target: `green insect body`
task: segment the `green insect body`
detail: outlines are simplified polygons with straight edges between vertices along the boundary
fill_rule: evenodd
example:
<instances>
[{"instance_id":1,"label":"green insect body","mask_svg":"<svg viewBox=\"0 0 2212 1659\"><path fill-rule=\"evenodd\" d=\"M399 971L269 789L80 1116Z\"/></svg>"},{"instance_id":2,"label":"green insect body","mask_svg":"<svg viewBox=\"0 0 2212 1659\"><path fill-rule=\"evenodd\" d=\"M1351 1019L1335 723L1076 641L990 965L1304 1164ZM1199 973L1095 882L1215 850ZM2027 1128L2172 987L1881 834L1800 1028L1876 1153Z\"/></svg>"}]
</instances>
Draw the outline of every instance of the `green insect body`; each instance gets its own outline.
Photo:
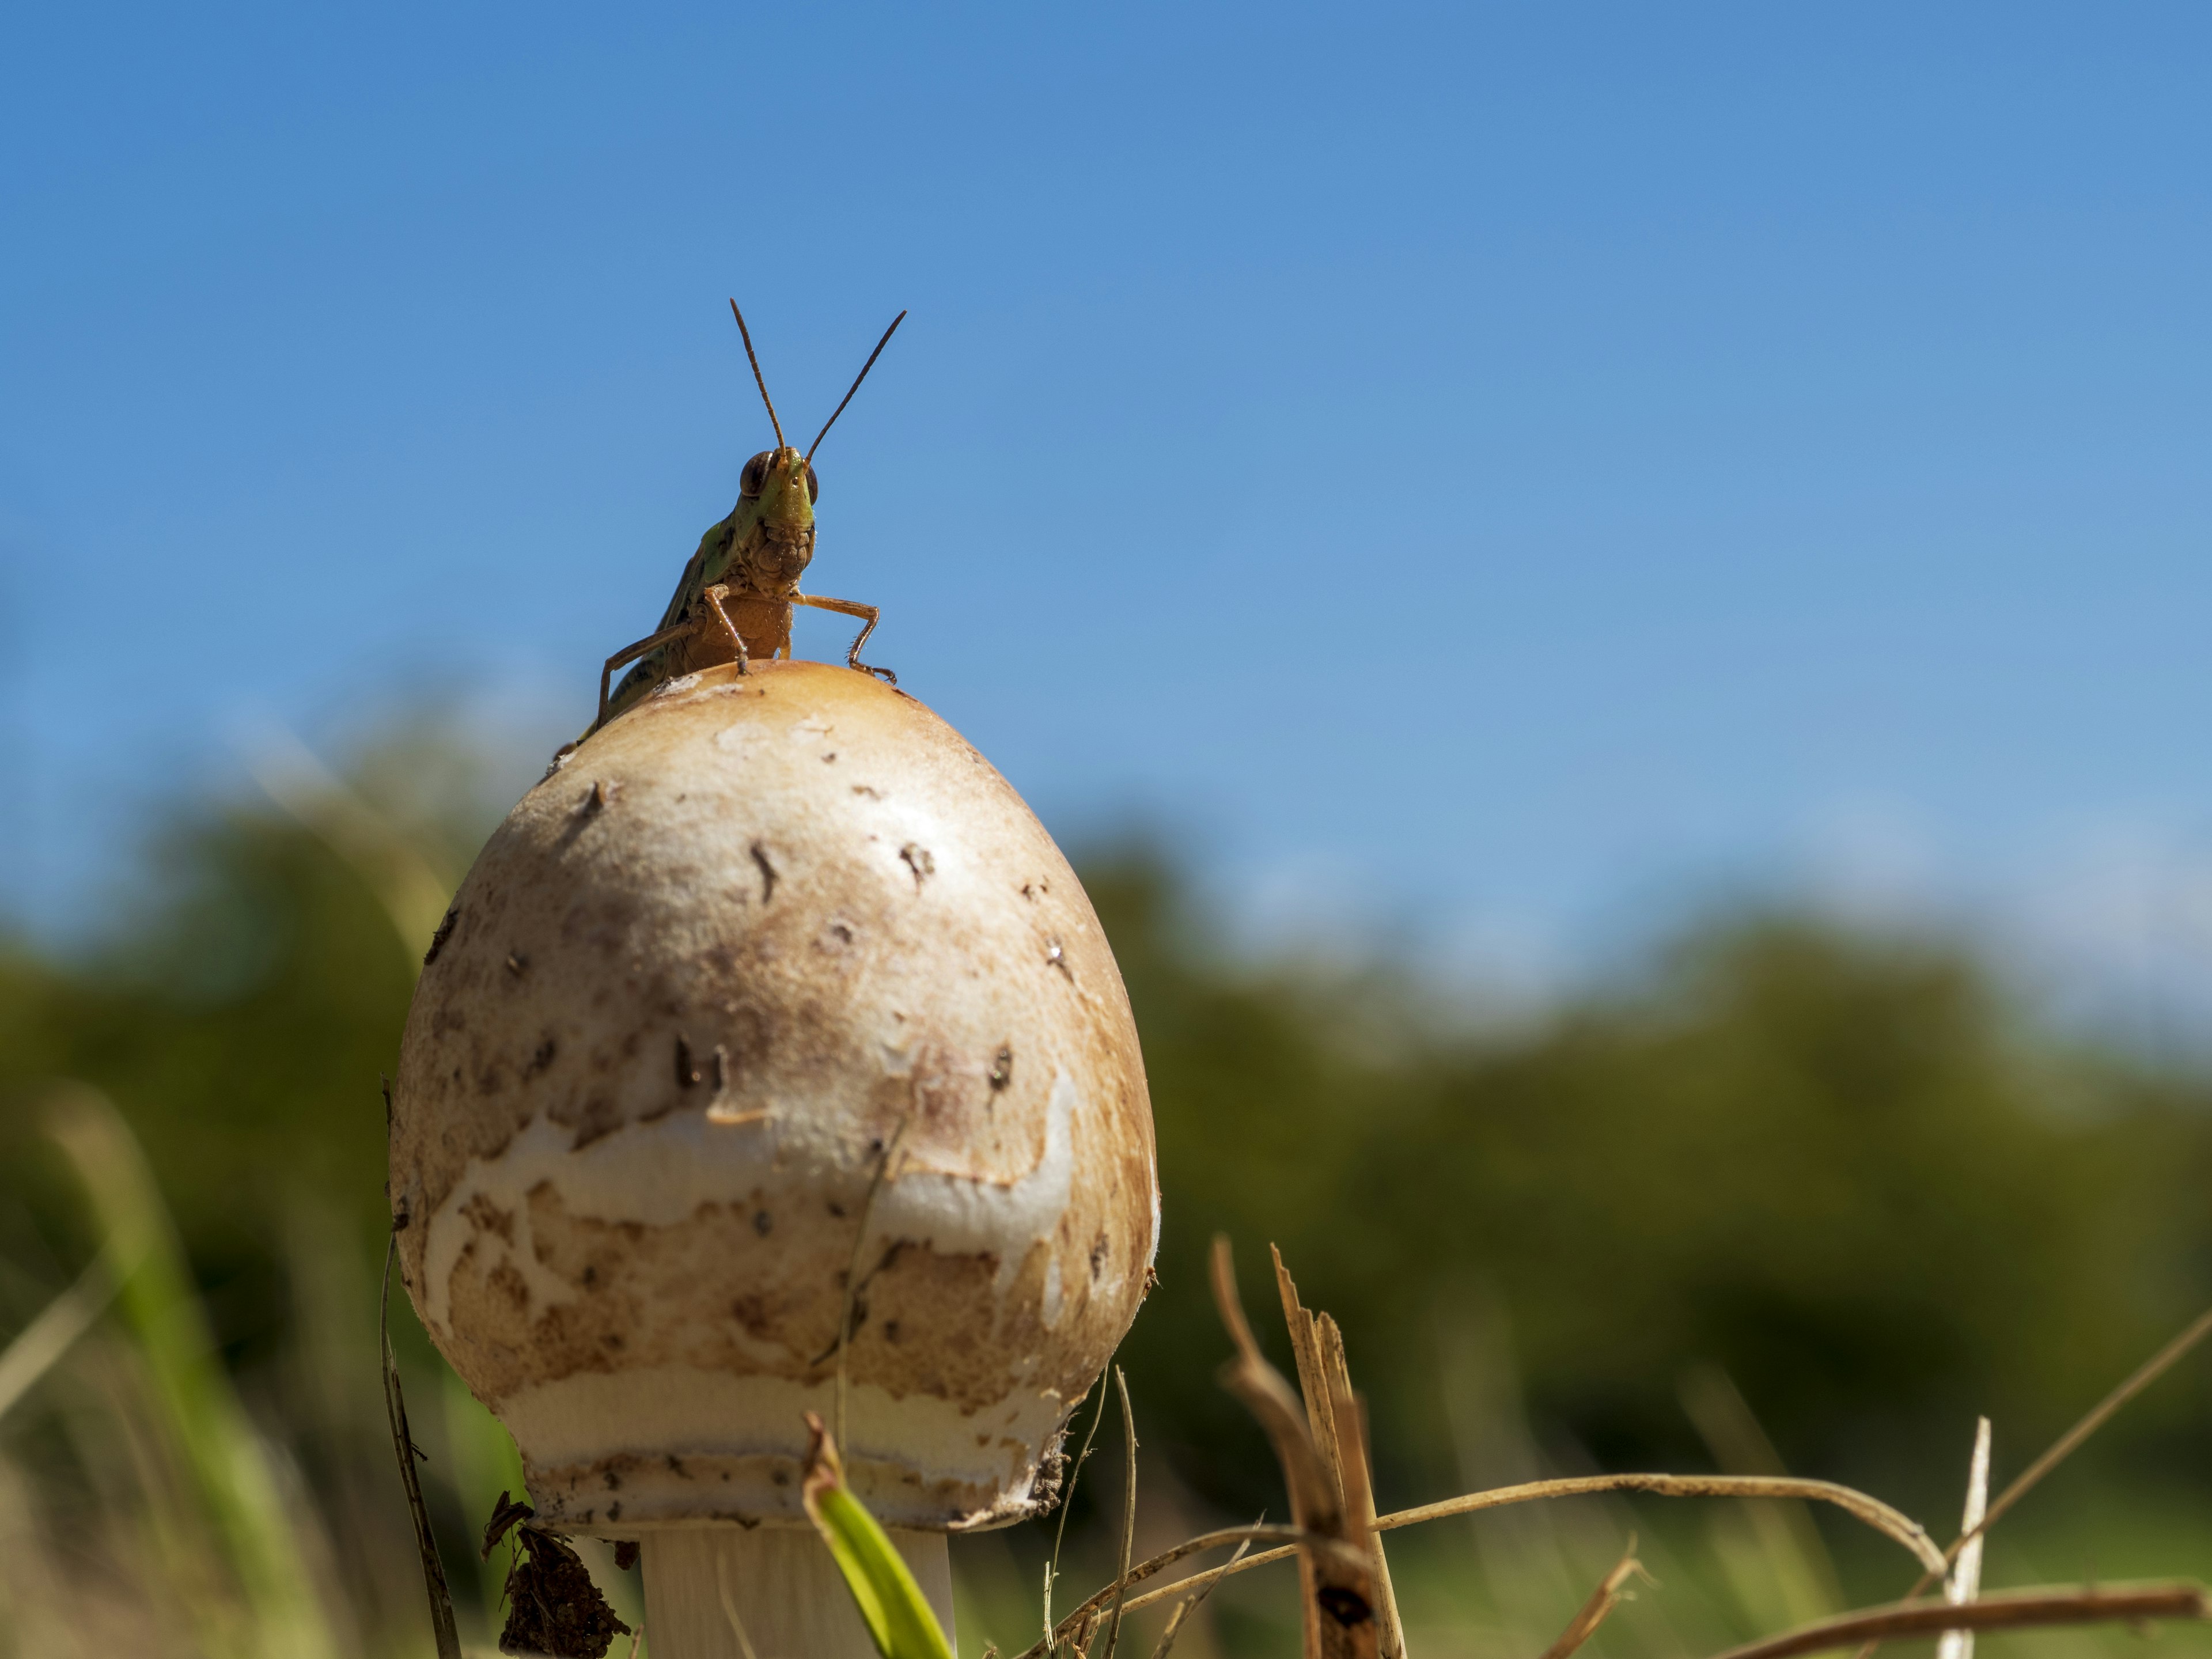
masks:
<instances>
[{"instance_id":1,"label":"green insect body","mask_svg":"<svg viewBox=\"0 0 2212 1659\"><path fill-rule=\"evenodd\" d=\"M854 617L863 624L848 654L848 666L896 683L891 672L860 662L860 651L879 619L877 606L801 593L798 586L815 548L814 507L820 488L811 459L906 314L896 318L805 455L786 444L741 315L732 301L778 445L751 458L741 471L738 500L730 514L708 530L690 559L656 631L609 658L603 671L599 714L585 736L612 720L669 679L734 661L742 673L752 657L789 656L793 606L806 605ZM615 670L633 664L618 684L610 685Z\"/></svg>"}]
</instances>

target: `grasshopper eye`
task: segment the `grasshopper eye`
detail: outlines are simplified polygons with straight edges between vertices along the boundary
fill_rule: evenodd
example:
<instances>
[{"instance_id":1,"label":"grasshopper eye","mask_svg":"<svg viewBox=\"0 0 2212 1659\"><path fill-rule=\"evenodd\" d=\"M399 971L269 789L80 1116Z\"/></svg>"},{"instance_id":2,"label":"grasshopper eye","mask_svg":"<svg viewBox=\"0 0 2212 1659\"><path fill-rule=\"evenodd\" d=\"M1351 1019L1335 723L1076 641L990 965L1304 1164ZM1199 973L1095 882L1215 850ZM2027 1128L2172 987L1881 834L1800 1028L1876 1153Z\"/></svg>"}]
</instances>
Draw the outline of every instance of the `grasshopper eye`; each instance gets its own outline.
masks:
<instances>
[{"instance_id":1,"label":"grasshopper eye","mask_svg":"<svg viewBox=\"0 0 2212 1659\"><path fill-rule=\"evenodd\" d=\"M762 493L774 456L774 452L763 452L757 454L746 462L741 472L740 482L740 497L744 498L756 498Z\"/></svg>"},{"instance_id":2,"label":"grasshopper eye","mask_svg":"<svg viewBox=\"0 0 2212 1659\"><path fill-rule=\"evenodd\" d=\"M818 478L810 462L806 466L806 476L810 501L810 504L818 501L819 490Z\"/></svg>"}]
</instances>

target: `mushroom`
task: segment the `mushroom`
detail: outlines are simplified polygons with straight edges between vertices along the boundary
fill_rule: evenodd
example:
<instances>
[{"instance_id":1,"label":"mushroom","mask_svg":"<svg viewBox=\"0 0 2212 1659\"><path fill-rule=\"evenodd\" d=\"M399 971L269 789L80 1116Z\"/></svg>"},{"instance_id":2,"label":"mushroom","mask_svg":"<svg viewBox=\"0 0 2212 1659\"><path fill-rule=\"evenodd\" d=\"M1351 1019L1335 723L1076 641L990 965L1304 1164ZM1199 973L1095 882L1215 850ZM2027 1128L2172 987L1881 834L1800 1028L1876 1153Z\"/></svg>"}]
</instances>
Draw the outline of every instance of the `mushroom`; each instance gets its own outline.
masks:
<instances>
[{"instance_id":1,"label":"mushroom","mask_svg":"<svg viewBox=\"0 0 2212 1659\"><path fill-rule=\"evenodd\" d=\"M1128 1000L1095 913L1057 847L1008 784L940 718L864 673L785 659L684 676L587 740L522 800L483 850L435 935L405 1028L392 1117L391 1188L407 1287L440 1351L515 1437L541 1528L642 1542L648 1625L659 1659L739 1653L721 1602L726 1584L757 1651L830 1659L872 1650L799 1501L807 1410L839 1424L851 1486L890 1530L950 1629L949 1533L1011 1523L1056 1500L1066 1423L1130 1323L1149 1282L1159 1213L1149 1103Z\"/></svg>"}]
</instances>

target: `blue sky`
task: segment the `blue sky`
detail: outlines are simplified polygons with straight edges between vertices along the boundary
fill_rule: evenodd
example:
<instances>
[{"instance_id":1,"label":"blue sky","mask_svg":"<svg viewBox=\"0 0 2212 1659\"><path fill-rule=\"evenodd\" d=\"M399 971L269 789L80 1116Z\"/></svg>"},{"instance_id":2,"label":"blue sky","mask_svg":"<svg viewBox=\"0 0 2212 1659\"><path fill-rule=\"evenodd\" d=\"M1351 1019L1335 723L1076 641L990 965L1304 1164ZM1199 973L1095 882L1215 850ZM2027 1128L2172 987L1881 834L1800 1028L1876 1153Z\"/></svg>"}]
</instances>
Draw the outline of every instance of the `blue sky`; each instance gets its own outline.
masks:
<instances>
[{"instance_id":1,"label":"blue sky","mask_svg":"<svg viewBox=\"0 0 2212 1659\"><path fill-rule=\"evenodd\" d=\"M1068 840L1151 823L1258 926L1381 927L1529 962L1583 953L1654 911L1735 885L1832 884L2073 921L2081 937L2189 934L2211 868L2212 592L2212 12L2013 5L880 7L15 8L0 29L0 735L8 909L51 927L85 917L164 792L234 781L240 723L273 720L328 744L410 694L518 711L534 743L587 719L600 656L644 631L766 431L724 299L744 302L781 410L811 432L893 312L913 314L823 453L822 540L809 586L884 607L878 656L970 736ZM842 648L823 621L801 652Z\"/></svg>"}]
</instances>

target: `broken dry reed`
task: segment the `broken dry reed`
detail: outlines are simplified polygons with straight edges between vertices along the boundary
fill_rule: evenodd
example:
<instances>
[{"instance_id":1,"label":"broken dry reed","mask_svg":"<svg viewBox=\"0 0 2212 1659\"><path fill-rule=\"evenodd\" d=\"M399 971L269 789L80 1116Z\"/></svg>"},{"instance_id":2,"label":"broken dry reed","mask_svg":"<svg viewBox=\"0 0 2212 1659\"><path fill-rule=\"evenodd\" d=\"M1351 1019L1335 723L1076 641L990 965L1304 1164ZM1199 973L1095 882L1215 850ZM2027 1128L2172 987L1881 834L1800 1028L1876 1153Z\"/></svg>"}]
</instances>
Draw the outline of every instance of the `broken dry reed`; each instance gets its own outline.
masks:
<instances>
[{"instance_id":1,"label":"broken dry reed","mask_svg":"<svg viewBox=\"0 0 2212 1659\"><path fill-rule=\"evenodd\" d=\"M1303 1529L1333 1534L1342 1524L1334 1493L1326 1478L1300 1402L1279 1373L1263 1358L1246 1318L1237 1288L1232 1257L1225 1237L1216 1236L1211 1261L1212 1284L1218 1310L1236 1351L1219 1372L1223 1387L1254 1413L1274 1449L1289 1488L1294 1521Z\"/></svg>"},{"instance_id":2,"label":"broken dry reed","mask_svg":"<svg viewBox=\"0 0 2212 1659\"><path fill-rule=\"evenodd\" d=\"M1635 1554L1636 1540L1632 1534L1620 1559L1601 1582L1556 1641L1543 1654L1540 1659L1567 1659L1586 1643L1623 1597L1627 1579L1644 1571Z\"/></svg>"},{"instance_id":3,"label":"broken dry reed","mask_svg":"<svg viewBox=\"0 0 2212 1659\"><path fill-rule=\"evenodd\" d=\"M1991 1423L1986 1416L1978 1420L1961 1524L1965 1543L1959 1551L1946 1590L1946 1601L1955 1606L1974 1601L1979 1592L1984 1540L1979 1531L1986 1515L1991 1449ZM1936 1659L1972 1659L1975 1644L1972 1630L1947 1629L1939 1643Z\"/></svg>"},{"instance_id":4,"label":"broken dry reed","mask_svg":"<svg viewBox=\"0 0 2212 1659\"><path fill-rule=\"evenodd\" d=\"M1984 1535L2006 1512L2125 1406L2166 1372L2212 1332L2212 1310L2206 1310L2118 1385L2040 1455L1990 1504L1978 1525L1967 1528L1942 1554L1941 1562L1921 1575L1901 1600L1909 1603L1948 1572L1952 1563L1970 1543ZM1871 1636L1855 1659L1870 1659L1881 1638Z\"/></svg>"},{"instance_id":5,"label":"broken dry reed","mask_svg":"<svg viewBox=\"0 0 2212 1659\"><path fill-rule=\"evenodd\" d=\"M1340 1340L1332 1320L1324 1331L1334 1350L1334 1369L1328 1382L1340 1460L1338 1467L1340 1491L1343 1498L1346 1538L1366 1538L1380 1659L1405 1659L1402 1630L1376 1521L1370 1478L1364 1401L1352 1393Z\"/></svg>"},{"instance_id":6,"label":"broken dry reed","mask_svg":"<svg viewBox=\"0 0 2212 1659\"><path fill-rule=\"evenodd\" d=\"M1342 1485L1332 1478L1306 1409L1257 1347L1241 1304L1230 1240L1218 1233L1212 1242L1210 1278L1218 1310L1236 1352L1217 1373L1223 1386L1250 1410L1268 1436L1288 1490L1294 1522L1313 1542L1300 1544L1301 1612L1305 1659L1378 1659L1381 1646L1372 1533L1363 1528L1356 1542L1350 1534ZM1285 1291L1288 1306L1296 1307L1295 1292ZM1333 1430L1337 1419L1333 1411L1327 1417Z\"/></svg>"},{"instance_id":7,"label":"broken dry reed","mask_svg":"<svg viewBox=\"0 0 2212 1659\"><path fill-rule=\"evenodd\" d=\"M2120 1622L2134 1623L2159 1619L2204 1620L2212 1611L2203 1585L2175 1583L2145 1586L2087 1588L2076 1590L2023 1590L1989 1596L1962 1607L1937 1602L1894 1604L1844 1615L1729 1650L1717 1659L1793 1659L1793 1656L1831 1650L1862 1642L1932 1635L1953 1627L1973 1631Z\"/></svg>"},{"instance_id":8,"label":"broken dry reed","mask_svg":"<svg viewBox=\"0 0 2212 1659\"><path fill-rule=\"evenodd\" d=\"M1344 1537L1366 1539L1372 1564L1373 1603L1380 1659L1404 1659L1403 1633L1383 1546L1376 1530L1364 1403L1352 1385L1341 1331L1331 1316L1306 1309L1279 1250L1271 1244L1270 1250L1279 1294L1291 1340L1307 1420L1327 1480L1346 1519Z\"/></svg>"},{"instance_id":9,"label":"broken dry reed","mask_svg":"<svg viewBox=\"0 0 2212 1659\"><path fill-rule=\"evenodd\" d=\"M1202 1535L1133 1567L1125 1554L1115 1581L1053 1624L1049 1600L1054 1570L1048 1566L1046 1633L1021 1659L1054 1653L1065 1638L1093 1628L1097 1610L1111 1601L1116 1636L1121 1615L1165 1600L1203 1595L1226 1577L1297 1554L1301 1561L1301 1600L1307 1653L1379 1651L1384 1620L1376 1616L1381 1533L1395 1528L1530 1501L1605 1492L1637 1492L1657 1496L1812 1500L1832 1504L1908 1549L1923 1565L1942 1572L1945 1559L1923 1527L1877 1498L1836 1483L1780 1475L1608 1474L1530 1482L1473 1493L1375 1519L1366 1486L1365 1431L1349 1384L1333 1321L1324 1324L1304 1308L1279 1254L1274 1256L1278 1283L1311 1405L1320 1395L1331 1407L1326 1445L1318 1445L1306 1410L1259 1350L1238 1297L1229 1241L1217 1236L1211 1261L1213 1296L1235 1352L1221 1370L1222 1385L1253 1411L1275 1449L1292 1502L1294 1527L1233 1528ZM1244 1546L1261 1538L1285 1540L1279 1547L1237 1557L1223 1565L1131 1599L1127 1589L1190 1555L1234 1541ZM1559 1640L1579 1645L1610 1609L1633 1563L1627 1556L1583 1610L1593 1618L1578 1636L1574 1623ZM1394 1618L1389 1621L1394 1655L1404 1651ZM1353 1606L1346 1596L1358 1596L1358 1614L1346 1620L1334 1607ZM1330 1479L1328 1453L1334 1452L1338 1478Z\"/></svg>"}]
</instances>

